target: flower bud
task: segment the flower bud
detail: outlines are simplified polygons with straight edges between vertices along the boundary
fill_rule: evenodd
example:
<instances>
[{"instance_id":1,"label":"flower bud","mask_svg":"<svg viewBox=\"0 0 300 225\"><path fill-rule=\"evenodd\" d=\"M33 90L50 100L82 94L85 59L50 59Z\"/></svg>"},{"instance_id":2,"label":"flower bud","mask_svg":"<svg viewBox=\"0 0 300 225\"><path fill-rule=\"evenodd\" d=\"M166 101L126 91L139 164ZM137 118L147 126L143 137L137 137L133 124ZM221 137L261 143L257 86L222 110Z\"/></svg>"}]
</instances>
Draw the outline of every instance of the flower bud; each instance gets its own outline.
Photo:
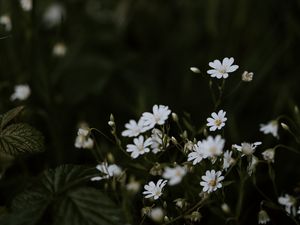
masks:
<instances>
[{"instance_id":1,"label":"flower bud","mask_svg":"<svg viewBox=\"0 0 300 225\"><path fill-rule=\"evenodd\" d=\"M253 79L253 75L255 75L251 72L245 71L244 72L242 75L242 81L247 82L251 82Z\"/></svg>"},{"instance_id":2,"label":"flower bud","mask_svg":"<svg viewBox=\"0 0 300 225\"><path fill-rule=\"evenodd\" d=\"M193 73L197 73L197 74L201 73L199 69L196 67L190 67L190 69Z\"/></svg>"}]
</instances>

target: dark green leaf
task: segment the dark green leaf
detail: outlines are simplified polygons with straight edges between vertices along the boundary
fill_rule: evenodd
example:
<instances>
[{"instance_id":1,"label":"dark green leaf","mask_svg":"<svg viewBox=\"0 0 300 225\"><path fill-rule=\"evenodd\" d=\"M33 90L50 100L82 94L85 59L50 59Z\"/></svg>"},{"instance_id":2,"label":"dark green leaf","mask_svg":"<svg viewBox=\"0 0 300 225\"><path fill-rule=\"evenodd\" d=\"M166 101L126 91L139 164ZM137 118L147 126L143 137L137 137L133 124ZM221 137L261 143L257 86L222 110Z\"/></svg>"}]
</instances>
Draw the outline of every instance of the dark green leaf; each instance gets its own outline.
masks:
<instances>
[{"instance_id":1,"label":"dark green leaf","mask_svg":"<svg viewBox=\"0 0 300 225\"><path fill-rule=\"evenodd\" d=\"M0 134L0 151L11 155L16 155L21 153L38 152L43 151L44 147L44 142L42 134L34 128L28 125L23 123L18 123L20 124L14 124L10 125L3 130Z\"/></svg>"},{"instance_id":2,"label":"dark green leaf","mask_svg":"<svg viewBox=\"0 0 300 225\"><path fill-rule=\"evenodd\" d=\"M2 116L1 121L0 129L2 130L9 122L19 115L24 108L24 106L20 106L18 107L17 107L9 111Z\"/></svg>"}]
</instances>

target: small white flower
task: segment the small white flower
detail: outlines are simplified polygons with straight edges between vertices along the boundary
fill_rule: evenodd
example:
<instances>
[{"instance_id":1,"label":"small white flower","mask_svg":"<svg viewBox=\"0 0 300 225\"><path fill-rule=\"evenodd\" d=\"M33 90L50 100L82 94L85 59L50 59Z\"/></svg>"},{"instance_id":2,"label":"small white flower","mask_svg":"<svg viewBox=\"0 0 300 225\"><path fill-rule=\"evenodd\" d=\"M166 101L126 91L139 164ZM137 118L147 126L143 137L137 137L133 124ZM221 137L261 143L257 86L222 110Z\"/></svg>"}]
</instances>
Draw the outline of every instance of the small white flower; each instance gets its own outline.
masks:
<instances>
[{"instance_id":1,"label":"small white flower","mask_svg":"<svg viewBox=\"0 0 300 225\"><path fill-rule=\"evenodd\" d=\"M263 153L262 151L262 155L264 159L265 160L269 162L270 162L274 163L275 151L274 149L269 149L265 150Z\"/></svg>"},{"instance_id":2,"label":"small white flower","mask_svg":"<svg viewBox=\"0 0 300 225\"><path fill-rule=\"evenodd\" d=\"M149 138L144 141L144 137L142 135L137 138L133 138L135 139L133 140L134 144L128 144L127 147L126 151L129 152L131 152L131 156L132 158L136 158L146 153L150 152L150 148L148 147L152 144L152 140L153 139Z\"/></svg>"},{"instance_id":3,"label":"small white flower","mask_svg":"<svg viewBox=\"0 0 300 225\"><path fill-rule=\"evenodd\" d=\"M131 178L129 182L126 186L126 190L133 193L136 193L140 190L141 184L138 180L137 182L134 178Z\"/></svg>"},{"instance_id":4,"label":"small white flower","mask_svg":"<svg viewBox=\"0 0 300 225\"><path fill-rule=\"evenodd\" d=\"M252 72L244 71L244 73L242 75L242 81L247 82L251 82L253 79L254 74Z\"/></svg>"},{"instance_id":5,"label":"small white flower","mask_svg":"<svg viewBox=\"0 0 300 225\"><path fill-rule=\"evenodd\" d=\"M163 125L168 118L171 112L171 110L169 110L168 106L160 105L154 105L152 109L153 112L152 113L146 112L143 113L141 119L143 122L145 129L148 130L152 129L155 125Z\"/></svg>"},{"instance_id":6,"label":"small white flower","mask_svg":"<svg viewBox=\"0 0 300 225\"><path fill-rule=\"evenodd\" d=\"M88 128L79 128L77 134L77 136L75 140L75 144L74 144L76 148L91 149L93 148L94 144L94 143L93 139L89 137L89 133L90 133Z\"/></svg>"},{"instance_id":7,"label":"small white flower","mask_svg":"<svg viewBox=\"0 0 300 225\"><path fill-rule=\"evenodd\" d=\"M255 173L256 165L257 165L259 161L257 157L253 155L252 154L251 159L249 163L247 169L247 171L249 175L250 177L254 171Z\"/></svg>"},{"instance_id":8,"label":"small white flower","mask_svg":"<svg viewBox=\"0 0 300 225\"><path fill-rule=\"evenodd\" d=\"M96 169L100 171L103 175L91 178L91 181L99 181L104 179L108 179L112 177L116 177L121 175L122 171L120 167L115 164L108 165L107 162L104 162L96 166Z\"/></svg>"},{"instance_id":9,"label":"small white flower","mask_svg":"<svg viewBox=\"0 0 300 225\"><path fill-rule=\"evenodd\" d=\"M258 214L258 224L267 224L270 220L269 216L265 210L260 210Z\"/></svg>"},{"instance_id":10,"label":"small white flower","mask_svg":"<svg viewBox=\"0 0 300 225\"><path fill-rule=\"evenodd\" d=\"M164 212L162 208L160 207L154 207L156 208L152 208L148 215L153 221L158 222L162 222L164 217Z\"/></svg>"},{"instance_id":11,"label":"small white flower","mask_svg":"<svg viewBox=\"0 0 300 225\"><path fill-rule=\"evenodd\" d=\"M194 73L200 73L200 72L199 68L195 67L190 67L190 70Z\"/></svg>"},{"instance_id":12,"label":"small white flower","mask_svg":"<svg viewBox=\"0 0 300 225\"><path fill-rule=\"evenodd\" d=\"M31 94L31 90L29 86L27 84L23 84L21 85L16 85L14 88L14 92L11 96L10 99L11 101L18 100L16 99L23 101L21 100L26 100L30 95Z\"/></svg>"},{"instance_id":13,"label":"small white flower","mask_svg":"<svg viewBox=\"0 0 300 225\"><path fill-rule=\"evenodd\" d=\"M242 145L238 145L236 144L232 145L232 147L239 151L243 153L243 155L252 155L257 147L258 146L262 144L261 142L257 142L253 143L244 142L242 143L240 144Z\"/></svg>"},{"instance_id":14,"label":"small white flower","mask_svg":"<svg viewBox=\"0 0 300 225\"><path fill-rule=\"evenodd\" d=\"M271 121L266 124L260 124L260 131L264 133L265 134L272 134L274 137L279 138L278 133L278 122L277 120L273 120Z\"/></svg>"},{"instance_id":15,"label":"small white flower","mask_svg":"<svg viewBox=\"0 0 300 225\"><path fill-rule=\"evenodd\" d=\"M229 74L230 73L235 71L240 67L236 65L231 65L234 63L234 59L233 57L229 58L224 58L221 64L220 60L214 60L214 61L209 63L209 66L213 68L213 69L208 70L207 73L211 75L211 77L215 77L219 79L224 78L224 79L228 78Z\"/></svg>"},{"instance_id":16,"label":"small white flower","mask_svg":"<svg viewBox=\"0 0 300 225\"><path fill-rule=\"evenodd\" d=\"M209 128L210 131L214 131L218 129L220 130L221 128L225 126L225 121L227 120L226 116L225 118L226 112L222 110L221 109L218 113L214 112L211 114L211 118L207 118L207 126L211 128Z\"/></svg>"},{"instance_id":17,"label":"small white flower","mask_svg":"<svg viewBox=\"0 0 300 225\"><path fill-rule=\"evenodd\" d=\"M208 136L207 139L202 141L201 144L200 148L203 148L203 150L205 153L205 155L213 160L215 160L215 158L223 153L223 149L225 144L225 140L220 137L222 136L218 135L216 137Z\"/></svg>"},{"instance_id":18,"label":"small white flower","mask_svg":"<svg viewBox=\"0 0 300 225\"><path fill-rule=\"evenodd\" d=\"M162 176L164 178L169 180L168 185L172 186L180 183L187 172L186 168L178 165L174 168L166 167Z\"/></svg>"},{"instance_id":19,"label":"small white flower","mask_svg":"<svg viewBox=\"0 0 300 225\"><path fill-rule=\"evenodd\" d=\"M231 210L230 209L229 205L227 203L223 203L221 206L222 211L225 213L229 214Z\"/></svg>"},{"instance_id":20,"label":"small white flower","mask_svg":"<svg viewBox=\"0 0 300 225\"><path fill-rule=\"evenodd\" d=\"M12 26L11 19L8 15L5 14L1 16L0 19L0 25L3 25L4 26L4 30L8 32L12 30Z\"/></svg>"},{"instance_id":21,"label":"small white flower","mask_svg":"<svg viewBox=\"0 0 300 225\"><path fill-rule=\"evenodd\" d=\"M25 11L31 11L32 9L32 0L19 0L20 2L21 8Z\"/></svg>"},{"instance_id":22,"label":"small white flower","mask_svg":"<svg viewBox=\"0 0 300 225\"><path fill-rule=\"evenodd\" d=\"M154 200L156 200L162 195L162 191L164 187L167 183L167 180L159 179L156 185L153 181L152 181L145 185L144 187L145 191L143 193L145 196L145 198L152 198L153 196Z\"/></svg>"},{"instance_id":23,"label":"small white flower","mask_svg":"<svg viewBox=\"0 0 300 225\"><path fill-rule=\"evenodd\" d=\"M203 148L200 146L202 146L202 142L200 141L198 141L198 143L194 145L192 150L194 150L188 154L188 161L193 161L193 165L197 165L196 164L201 162L203 159L207 158L207 155Z\"/></svg>"},{"instance_id":24,"label":"small white flower","mask_svg":"<svg viewBox=\"0 0 300 225\"><path fill-rule=\"evenodd\" d=\"M293 196L286 194L284 196L280 196L278 199L279 204L283 205L284 207L285 205L285 210L288 214L295 215L296 215L296 209L295 204L296 206L296 200Z\"/></svg>"},{"instance_id":25,"label":"small white flower","mask_svg":"<svg viewBox=\"0 0 300 225\"><path fill-rule=\"evenodd\" d=\"M216 191L217 189L222 187L222 183L221 182L224 178L225 177L221 176L221 171L214 172L216 171L214 170L210 170L212 171L207 170L206 173L202 178L203 181L200 182L200 185L203 186L203 192L207 192L210 193Z\"/></svg>"},{"instance_id":26,"label":"small white flower","mask_svg":"<svg viewBox=\"0 0 300 225\"><path fill-rule=\"evenodd\" d=\"M57 57L62 57L66 55L67 49L66 45L63 43L60 42L56 43L53 47L52 54Z\"/></svg>"},{"instance_id":27,"label":"small white flower","mask_svg":"<svg viewBox=\"0 0 300 225\"><path fill-rule=\"evenodd\" d=\"M43 16L43 20L47 27L53 27L60 24L62 22L63 18L65 15L65 9L61 4L57 3L53 3L47 8Z\"/></svg>"},{"instance_id":28,"label":"small white flower","mask_svg":"<svg viewBox=\"0 0 300 225\"><path fill-rule=\"evenodd\" d=\"M225 170L225 171L234 163L234 159L232 157L232 151L230 151L228 150L224 152L223 157L223 170Z\"/></svg>"},{"instance_id":29,"label":"small white flower","mask_svg":"<svg viewBox=\"0 0 300 225\"><path fill-rule=\"evenodd\" d=\"M122 132L122 136L127 137L135 137L139 135L145 131L143 124L145 123L141 120L140 119L137 123L135 120L130 120L129 123L127 123L125 124L125 128L128 128Z\"/></svg>"}]
</instances>

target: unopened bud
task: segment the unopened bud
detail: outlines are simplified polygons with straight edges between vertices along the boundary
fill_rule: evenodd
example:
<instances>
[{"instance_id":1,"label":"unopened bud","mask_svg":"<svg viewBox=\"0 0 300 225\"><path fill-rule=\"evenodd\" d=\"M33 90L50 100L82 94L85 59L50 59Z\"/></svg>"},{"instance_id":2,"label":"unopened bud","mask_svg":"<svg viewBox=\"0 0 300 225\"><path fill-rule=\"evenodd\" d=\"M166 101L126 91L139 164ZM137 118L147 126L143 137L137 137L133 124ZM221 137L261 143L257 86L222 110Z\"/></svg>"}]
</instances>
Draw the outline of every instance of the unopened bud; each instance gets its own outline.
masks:
<instances>
[{"instance_id":1,"label":"unopened bud","mask_svg":"<svg viewBox=\"0 0 300 225\"><path fill-rule=\"evenodd\" d=\"M223 212L229 214L230 212L230 206L229 208L228 204L224 203L221 205L221 210L222 208Z\"/></svg>"},{"instance_id":2,"label":"unopened bud","mask_svg":"<svg viewBox=\"0 0 300 225\"><path fill-rule=\"evenodd\" d=\"M175 137L172 136L171 139L172 143L176 145L178 144L178 142Z\"/></svg>"},{"instance_id":3,"label":"unopened bud","mask_svg":"<svg viewBox=\"0 0 300 225\"><path fill-rule=\"evenodd\" d=\"M190 69L193 73L197 73L197 74L201 73L199 69L196 67L190 67Z\"/></svg>"},{"instance_id":4,"label":"unopened bud","mask_svg":"<svg viewBox=\"0 0 300 225\"><path fill-rule=\"evenodd\" d=\"M242 81L247 82L251 82L253 79L253 75L255 75L251 72L245 71L244 72L242 75Z\"/></svg>"},{"instance_id":5,"label":"unopened bud","mask_svg":"<svg viewBox=\"0 0 300 225\"><path fill-rule=\"evenodd\" d=\"M295 113L298 114L299 114L299 109L297 105L295 105L294 108Z\"/></svg>"},{"instance_id":6,"label":"unopened bud","mask_svg":"<svg viewBox=\"0 0 300 225\"><path fill-rule=\"evenodd\" d=\"M283 123L281 123L282 128L288 131L290 131L290 130L287 124Z\"/></svg>"},{"instance_id":7,"label":"unopened bud","mask_svg":"<svg viewBox=\"0 0 300 225\"><path fill-rule=\"evenodd\" d=\"M178 121L178 117L176 113L172 113L172 117L173 121L177 123Z\"/></svg>"}]
</instances>

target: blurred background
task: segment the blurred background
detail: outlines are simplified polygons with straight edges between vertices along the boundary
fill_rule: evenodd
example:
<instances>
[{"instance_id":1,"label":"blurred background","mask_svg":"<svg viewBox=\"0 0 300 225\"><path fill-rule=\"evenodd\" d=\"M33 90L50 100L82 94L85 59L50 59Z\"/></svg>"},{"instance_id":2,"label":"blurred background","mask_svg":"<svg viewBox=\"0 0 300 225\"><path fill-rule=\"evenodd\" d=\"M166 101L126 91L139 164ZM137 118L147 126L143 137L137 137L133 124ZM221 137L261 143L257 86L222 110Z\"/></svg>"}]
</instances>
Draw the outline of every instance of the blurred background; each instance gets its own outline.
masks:
<instances>
[{"instance_id":1,"label":"blurred background","mask_svg":"<svg viewBox=\"0 0 300 225\"><path fill-rule=\"evenodd\" d=\"M294 107L300 99L299 51L300 29L300 0L281 1L277 0L150 0L98 0L32 1L32 9L26 8L26 1L8 0L0 0L0 111L2 113L18 105L27 105L26 120L42 131L46 138L46 151L42 154L23 157L11 171L16 177L1 186L2 190L27 177L23 174L38 174L43 169L65 163L95 163L89 153L73 148L79 122L83 121L105 133L109 133L108 121L110 113L114 114L119 131L123 131L123 124L132 118L137 119L142 112L150 110L153 104L165 104L180 115L189 112L195 127L200 127L214 108L209 90L208 63L213 60L234 57L235 63L241 67L226 80L225 96L239 85L237 90L222 102L221 107L227 111L231 125L227 130L227 144L261 140L265 137L259 132L259 125L277 117L282 114L292 114ZM285 160L291 155L282 154L283 163L278 165L278 183L282 191L295 184L295 179L288 179L282 175L287 173L299 178L299 158L292 156L287 165ZM11 101L10 97L16 84L28 84L31 89L31 96L25 101ZM240 83L241 75L245 70L254 72L254 80L249 83ZM296 146L288 135L281 134L287 144ZM188 69L192 66L197 66L202 73L196 75ZM104 148L110 148L106 140L100 138L99 143ZM266 140L266 146L274 145L274 139ZM17 176L15 172L20 170L24 171Z\"/></svg>"}]
</instances>

